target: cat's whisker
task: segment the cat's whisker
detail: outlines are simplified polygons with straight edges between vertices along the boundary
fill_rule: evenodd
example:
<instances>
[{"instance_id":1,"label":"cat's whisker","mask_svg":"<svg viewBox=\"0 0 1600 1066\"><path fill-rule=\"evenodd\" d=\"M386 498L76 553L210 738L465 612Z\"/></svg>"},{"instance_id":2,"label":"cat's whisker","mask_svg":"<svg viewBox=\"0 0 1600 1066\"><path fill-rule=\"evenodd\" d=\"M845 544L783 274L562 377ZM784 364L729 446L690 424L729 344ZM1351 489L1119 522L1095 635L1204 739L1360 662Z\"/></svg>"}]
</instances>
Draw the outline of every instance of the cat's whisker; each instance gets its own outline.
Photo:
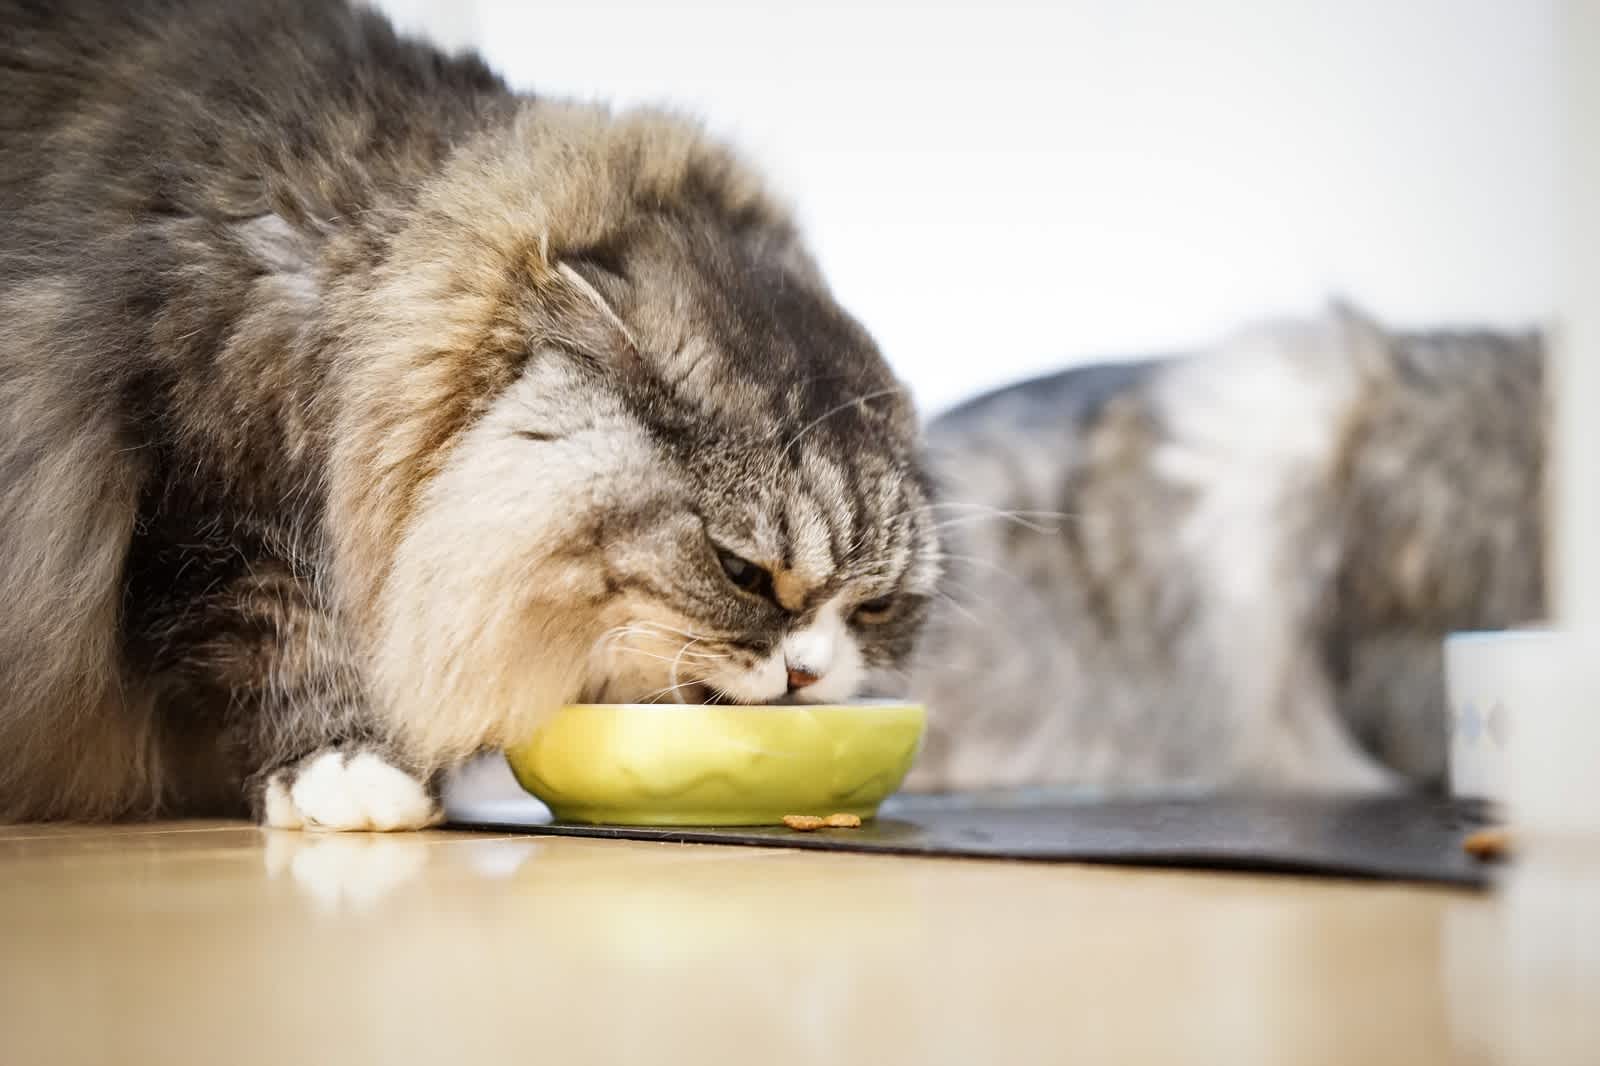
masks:
<instances>
[{"instance_id":1,"label":"cat's whisker","mask_svg":"<svg viewBox=\"0 0 1600 1066\"><path fill-rule=\"evenodd\" d=\"M697 635L661 624L642 621L635 621L614 627L604 632L594 645L596 651L602 650L610 643L632 636L647 636L661 638L674 635L686 636L693 641L697 641L711 638Z\"/></svg>"},{"instance_id":2,"label":"cat's whisker","mask_svg":"<svg viewBox=\"0 0 1600 1066\"><path fill-rule=\"evenodd\" d=\"M1001 509L988 504L970 501L936 501L909 508L887 517L889 521L916 514L945 509L959 509L971 511L979 511L998 516L1018 516L1041 520L1060 520L1077 519L1079 516L1069 512L1029 509Z\"/></svg>"},{"instance_id":3,"label":"cat's whisker","mask_svg":"<svg viewBox=\"0 0 1600 1066\"><path fill-rule=\"evenodd\" d=\"M1076 521L1081 517L1072 512L1038 509L1005 509L986 506L972 505L971 509L999 518L1023 518L1035 520Z\"/></svg>"},{"instance_id":4,"label":"cat's whisker","mask_svg":"<svg viewBox=\"0 0 1600 1066\"><path fill-rule=\"evenodd\" d=\"M999 510L991 505L973 501L936 500L927 502L898 512L890 517L896 518L912 514L943 509L957 509Z\"/></svg>"},{"instance_id":5,"label":"cat's whisker","mask_svg":"<svg viewBox=\"0 0 1600 1066\"><path fill-rule=\"evenodd\" d=\"M982 567L1008 580L1022 584L1023 580L1011 570L992 560L981 556L941 552L937 560L941 565L947 562L952 562ZM945 580L952 580L952 575L946 568Z\"/></svg>"},{"instance_id":6,"label":"cat's whisker","mask_svg":"<svg viewBox=\"0 0 1600 1066\"><path fill-rule=\"evenodd\" d=\"M886 516L886 520L903 519L915 514L924 514L929 511L945 511L954 507L961 507L967 511L998 511L998 507L990 506L990 504L972 503L963 499L934 499L931 503L919 504Z\"/></svg>"},{"instance_id":7,"label":"cat's whisker","mask_svg":"<svg viewBox=\"0 0 1600 1066\"><path fill-rule=\"evenodd\" d=\"M726 661L733 657L725 653L702 652L696 652L685 655L681 652L677 655L664 655L635 647L623 645L620 650L639 656L662 662L671 663L678 662L686 659L691 662L708 664Z\"/></svg>"},{"instance_id":8,"label":"cat's whisker","mask_svg":"<svg viewBox=\"0 0 1600 1066\"><path fill-rule=\"evenodd\" d=\"M592 651L596 653L602 652L612 643L627 633L631 631L631 627L627 625L614 627L604 632L595 640Z\"/></svg>"},{"instance_id":9,"label":"cat's whisker","mask_svg":"<svg viewBox=\"0 0 1600 1066\"><path fill-rule=\"evenodd\" d=\"M981 515L954 519L935 524L931 528L936 532L942 533L954 529L962 528L990 521L1007 521L1013 525L1041 535L1057 535L1062 531L1060 526L1045 526L1025 519L1005 518L998 516Z\"/></svg>"},{"instance_id":10,"label":"cat's whisker","mask_svg":"<svg viewBox=\"0 0 1600 1066\"><path fill-rule=\"evenodd\" d=\"M772 464L774 469L779 465L788 453L806 434L826 420L854 406L865 404L873 400L899 394L901 390L897 387L888 387L857 396L843 402L829 409L796 432L779 451Z\"/></svg>"},{"instance_id":11,"label":"cat's whisker","mask_svg":"<svg viewBox=\"0 0 1600 1066\"><path fill-rule=\"evenodd\" d=\"M711 635L698 633L686 630L654 620L638 619L628 623L628 627L653 630L674 635L693 640L713 639Z\"/></svg>"},{"instance_id":12,"label":"cat's whisker","mask_svg":"<svg viewBox=\"0 0 1600 1066\"><path fill-rule=\"evenodd\" d=\"M656 632L636 625L618 626L607 631L597 641L595 646L598 651L611 644L636 636L660 636Z\"/></svg>"},{"instance_id":13,"label":"cat's whisker","mask_svg":"<svg viewBox=\"0 0 1600 1066\"><path fill-rule=\"evenodd\" d=\"M991 513L959 515L933 523L931 528L938 531L989 521L1004 521L1038 533L1053 535L1061 531L1060 525L1045 525L1041 519L1048 521L1059 521L1076 520L1075 516L1051 512L995 511Z\"/></svg>"},{"instance_id":14,"label":"cat's whisker","mask_svg":"<svg viewBox=\"0 0 1600 1066\"><path fill-rule=\"evenodd\" d=\"M707 684L707 679L692 679L681 683L668 686L650 693L640 698L638 702L645 703L658 702L661 697L671 694L678 694L681 690L698 686L703 686ZM686 702L679 696L675 696L675 702L680 703Z\"/></svg>"},{"instance_id":15,"label":"cat's whisker","mask_svg":"<svg viewBox=\"0 0 1600 1066\"><path fill-rule=\"evenodd\" d=\"M681 661L695 643L698 643L700 638L697 638L685 644L679 650L676 657L672 660L670 668L670 678L676 687L678 680L678 672ZM678 702L682 702L681 697Z\"/></svg>"},{"instance_id":16,"label":"cat's whisker","mask_svg":"<svg viewBox=\"0 0 1600 1066\"><path fill-rule=\"evenodd\" d=\"M978 616L969 607L947 591L941 589L935 592L935 596L940 599L974 625L981 625L982 623Z\"/></svg>"}]
</instances>

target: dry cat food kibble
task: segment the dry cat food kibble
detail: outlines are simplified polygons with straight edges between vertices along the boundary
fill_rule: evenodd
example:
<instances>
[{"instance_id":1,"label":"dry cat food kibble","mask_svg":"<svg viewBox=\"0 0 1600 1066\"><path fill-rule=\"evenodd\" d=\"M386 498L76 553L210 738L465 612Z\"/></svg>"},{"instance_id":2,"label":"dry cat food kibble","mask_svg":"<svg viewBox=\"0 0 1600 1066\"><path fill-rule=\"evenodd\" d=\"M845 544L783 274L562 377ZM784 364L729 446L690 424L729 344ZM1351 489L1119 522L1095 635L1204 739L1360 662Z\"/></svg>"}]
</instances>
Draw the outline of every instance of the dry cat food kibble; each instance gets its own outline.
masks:
<instances>
[{"instance_id":1,"label":"dry cat food kibble","mask_svg":"<svg viewBox=\"0 0 1600 1066\"><path fill-rule=\"evenodd\" d=\"M1503 827L1493 827L1479 830L1467 836L1463 842L1463 849L1470 855L1480 860L1491 861L1499 860L1508 856L1512 849L1512 838L1509 830Z\"/></svg>"},{"instance_id":2,"label":"dry cat food kibble","mask_svg":"<svg viewBox=\"0 0 1600 1066\"><path fill-rule=\"evenodd\" d=\"M794 830L807 832L826 827L831 828L858 828L862 825L859 815L840 813L835 813L825 818L812 815L787 815L782 818L783 824Z\"/></svg>"}]
</instances>

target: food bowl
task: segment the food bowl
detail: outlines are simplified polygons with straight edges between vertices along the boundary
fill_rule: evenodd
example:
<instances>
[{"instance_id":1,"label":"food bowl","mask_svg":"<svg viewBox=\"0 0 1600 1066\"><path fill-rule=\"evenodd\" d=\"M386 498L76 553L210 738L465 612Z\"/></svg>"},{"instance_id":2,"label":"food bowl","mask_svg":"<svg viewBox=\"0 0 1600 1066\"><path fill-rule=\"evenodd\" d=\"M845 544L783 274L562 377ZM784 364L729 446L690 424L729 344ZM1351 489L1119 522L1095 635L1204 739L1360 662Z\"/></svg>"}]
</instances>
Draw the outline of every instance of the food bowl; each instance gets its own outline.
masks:
<instances>
[{"instance_id":1,"label":"food bowl","mask_svg":"<svg viewBox=\"0 0 1600 1066\"><path fill-rule=\"evenodd\" d=\"M759 706L651 704L575 704L561 708L525 742L508 750L507 759L520 785L547 805L559 820L597 824L665 826L745 826L779 824L785 815L846 813L869 819L904 780L919 752L927 718L923 706L895 701L865 701L851 704Z\"/></svg>"}]
</instances>

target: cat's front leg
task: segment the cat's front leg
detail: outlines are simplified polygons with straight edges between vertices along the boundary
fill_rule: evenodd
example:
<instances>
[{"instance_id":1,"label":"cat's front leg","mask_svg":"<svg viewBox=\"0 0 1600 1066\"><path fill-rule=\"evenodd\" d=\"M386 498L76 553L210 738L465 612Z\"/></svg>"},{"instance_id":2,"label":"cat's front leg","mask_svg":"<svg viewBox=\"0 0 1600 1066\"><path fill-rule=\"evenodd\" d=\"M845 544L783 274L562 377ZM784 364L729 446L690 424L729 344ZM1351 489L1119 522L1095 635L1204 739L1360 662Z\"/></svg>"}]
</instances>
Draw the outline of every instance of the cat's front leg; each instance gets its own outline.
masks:
<instances>
[{"instance_id":1,"label":"cat's front leg","mask_svg":"<svg viewBox=\"0 0 1600 1066\"><path fill-rule=\"evenodd\" d=\"M237 580L205 607L185 666L226 693L227 706L224 745L234 752L242 769L246 803L259 823L272 828L341 831L388 831L426 828L443 820L439 793L442 774L420 771L388 740L375 713L347 639L334 615L315 600L310 583L281 566L257 562L248 577Z\"/></svg>"}]
</instances>

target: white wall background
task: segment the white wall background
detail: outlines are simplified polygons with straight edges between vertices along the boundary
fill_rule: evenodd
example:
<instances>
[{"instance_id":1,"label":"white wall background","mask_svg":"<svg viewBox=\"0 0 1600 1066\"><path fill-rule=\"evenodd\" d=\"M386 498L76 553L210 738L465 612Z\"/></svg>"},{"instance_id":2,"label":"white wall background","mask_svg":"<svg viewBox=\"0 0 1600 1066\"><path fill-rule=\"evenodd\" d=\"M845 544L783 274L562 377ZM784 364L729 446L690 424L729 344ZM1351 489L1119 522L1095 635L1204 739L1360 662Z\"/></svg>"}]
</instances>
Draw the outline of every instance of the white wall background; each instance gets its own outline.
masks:
<instances>
[{"instance_id":1,"label":"white wall background","mask_svg":"<svg viewBox=\"0 0 1600 1066\"><path fill-rule=\"evenodd\" d=\"M926 407L939 408L983 387L1073 362L1200 343L1254 315L1312 310L1328 295L1345 295L1398 325L1472 321L1522 326L1549 315L1554 300L1554 33L1551 0L995 0L952 3L585 0L384 0L402 24L434 34L449 47L470 43L516 85L548 94L682 105L756 156L796 203L840 298L871 328Z\"/></svg>"}]
</instances>

